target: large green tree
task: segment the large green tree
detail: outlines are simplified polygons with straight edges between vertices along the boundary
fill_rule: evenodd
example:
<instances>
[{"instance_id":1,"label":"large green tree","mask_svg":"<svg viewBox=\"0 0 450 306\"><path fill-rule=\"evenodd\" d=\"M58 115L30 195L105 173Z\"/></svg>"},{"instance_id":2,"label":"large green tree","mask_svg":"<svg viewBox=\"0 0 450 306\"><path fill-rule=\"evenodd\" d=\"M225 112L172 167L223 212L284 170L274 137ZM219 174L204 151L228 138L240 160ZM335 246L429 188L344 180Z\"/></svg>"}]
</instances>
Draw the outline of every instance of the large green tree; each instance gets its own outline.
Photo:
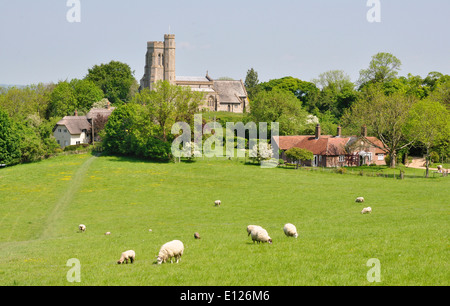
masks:
<instances>
[{"instance_id":1,"label":"large green tree","mask_svg":"<svg viewBox=\"0 0 450 306\"><path fill-rule=\"evenodd\" d=\"M401 61L396 57L390 53L380 52L373 56L368 68L360 70L360 77L357 83L362 86L367 83L371 83L384 82L392 80L396 78L400 69L401 65Z\"/></svg>"},{"instance_id":2,"label":"large green tree","mask_svg":"<svg viewBox=\"0 0 450 306\"><path fill-rule=\"evenodd\" d=\"M411 138L422 144L426 150L426 177L429 177L429 169L431 149L436 146L439 142L450 138L450 113L441 103L430 100L422 100L415 104L411 109L409 113L410 117L405 127L405 131L409 136Z\"/></svg>"},{"instance_id":3,"label":"large green tree","mask_svg":"<svg viewBox=\"0 0 450 306\"><path fill-rule=\"evenodd\" d=\"M150 118L149 119L158 124L160 128L160 132L161 140L167 141L172 125L176 122L185 122L189 124L193 124L193 116L197 111L203 99L203 93L193 91L188 87L179 86L173 85L166 81L158 81L155 85L155 89L148 93L144 92L135 100L139 100L142 103L146 104L148 109Z\"/></svg>"},{"instance_id":4,"label":"large green tree","mask_svg":"<svg viewBox=\"0 0 450 306\"><path fill-rule=\"evenodd\" d=\"M304 110L295 95L290 92L279 89L275 89L270 91L262 91L258 93L250 103L251 111L248 118L256 123L267 122L269 127L271 122L279 122L279 131L280 135L295 135L300 133L306 128L307 117L308 113Z\"/></svg>"},{"instance_id":5,"label":"large green tree","mask_svg":"<svg viewBox=\"0 0 450 306\"><path fill-rule=\"evenodd\" d=\"M116 61L112 61L107 64L96 65L89 69L85 79L92 81L104 92L104 96L113 104L121 104L130 100L131 96L130 92L135 91L137 82L134 77L134 73L127 64Z\"/></svg>"},{"instance_id":6,"label":"large green tree","mask_svg":"<svg viewBox=\"0 0 450 306\"><path fill-rule=\"evenodd\" d=\"M358 131L363 125L367 126L369 133L377 137L381 140L383 146L373 143L373 145L385 151L391 158L390 167L396 167L396 155L401 149L406 148L416 141L408 136L405 131L405 127L409 119L409 111L417 100L417 98L398 92L391 95L385 95L381 84L374 84L365 87L361 98L346 112L342 118L343 126L350 131Z\"/></svg>"}]
</instances>

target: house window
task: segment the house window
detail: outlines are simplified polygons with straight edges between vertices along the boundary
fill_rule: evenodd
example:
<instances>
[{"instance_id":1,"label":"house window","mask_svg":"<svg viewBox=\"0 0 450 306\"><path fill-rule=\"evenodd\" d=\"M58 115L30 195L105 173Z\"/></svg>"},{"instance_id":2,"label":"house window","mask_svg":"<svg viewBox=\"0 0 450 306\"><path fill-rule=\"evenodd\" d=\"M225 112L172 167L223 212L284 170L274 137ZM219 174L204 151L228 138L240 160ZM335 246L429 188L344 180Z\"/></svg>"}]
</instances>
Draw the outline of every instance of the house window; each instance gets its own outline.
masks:
<instances>
[{"instance_id":1,"label":"house window","mask_svg":"<svg viewBox=\"0 0 450 306\"><path fill-rule=\"evenodd\" d=\"M80 145L80 141L78 141L77 140L76 145Z\"/></svg>"},{"instance_id":2,"label":"house window","mask_svg":"<svg viewBox=\"0 0 450 306\"><path fill-rule=\"evenodd\" d=\"M67 133L67 129L64 129L64 133Z\"/></svg>"},{"instance_id":3,"label":"house window","mask_svg":"<svg viewBox=\"0 0 450 306\"><path fill-rule=\"evenodd\" d=\"M57 143L60 144L60 140L57 140Z\"/></svg>"},{"instance_id":4,"label":"house window","mask_svg":"<svg viewBox=\"0 0 450 306\"><path fill-rule=\"evenodd\" d=\"M383 161L384 159L384 154L378 154L378 161Z\"/></svg>"},{"instance_id":5,"label":"house window","mask_svg":"<svg viewBox=\"0 0 450 306\"><path fill-rule=\"evenodd\" d=\"M345 162L345 155L340 155L339 158L339 162Z\"/></svg>"},{"instance_id":6,"label":"house window","mask_svg":"<svg viewBox=\"0 0 450 306\"><path fill-rule=\"evenodd\" d=\"M58 132L61 133L61 129L58 129Z\"/></svg>"}]
</instances>

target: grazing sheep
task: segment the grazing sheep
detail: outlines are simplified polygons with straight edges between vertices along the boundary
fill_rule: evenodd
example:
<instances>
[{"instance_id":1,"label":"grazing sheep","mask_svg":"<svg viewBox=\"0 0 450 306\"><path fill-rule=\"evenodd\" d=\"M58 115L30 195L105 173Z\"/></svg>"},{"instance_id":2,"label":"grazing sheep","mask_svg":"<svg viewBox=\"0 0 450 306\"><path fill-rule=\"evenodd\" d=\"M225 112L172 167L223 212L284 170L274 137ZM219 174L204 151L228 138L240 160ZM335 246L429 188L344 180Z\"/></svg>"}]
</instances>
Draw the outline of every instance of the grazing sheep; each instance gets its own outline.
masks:
<instances>
[{"instance_id":1,"label":"grazing sheep","mask_svg":"<svg viewBox=\"0 0 450 306\"><path fill-rule=\"evenodd\" d=\"M265 229L261 227L257 228L255 228L251 231L251 235L253 242L257 241L258 243L262 242L264 243L269 242L267 243L272 244L272 240Z\"/></svg>"},{"instance_id":2,"label":"grazing sheep","mask_svg":"<svg viewBox=\"0 0 450 306\"><path fill-rule=\"evenodd\" d=\"M284 232L287 237L292 237L297 238L298 236L298 235L296 227L292 224L288 223L289 224L285 224L284 229L283 227Z\"/></svg>"},{"instance_id":3,"label":"grazing sheep","mask_svg":"<svg viewBox=\"0 0 450 306\"><path fill-rule=\"evenodd\" d=\"M364 202L365 201L364 197L359 197L357 198L356 198L355 202L360 203Z\"/></svg>"},{"instance_id":4,"label":"grazing sheep","mask_svg":"<svg viewBox=\"0 0 450 306\"><path fill-rule=\"evenodd\" d=\"M194 234L194 238L197 239L201 239L201 238L198 232L195 232Z\"/></svg>"},{"instance_id":5,"label":"grazing sheep","mask_svg":"<svg viewBox=\"0 0 450 306\"><path fill-rule=\"evenodd\" d=\"M172 264L172 258L176 258L176 263L178 263L184 251L184 246L182 242L178 240L174 240L172 241L167 243L162 246L157 257L157 264L165 263L168 259Z\"/></svg>"},{"instance_id":6,"label":"grazing sheep","mask_svg":"<svg viewBox=\"0 0 450 306\"><path fill-rule=\"evenodd\" d=\"M134 262L135 258L135 251L131 250L127 250L129 251L126 251L121 254L121 258L117 261L118 264L122 264L125 261L126 264L128 264L128 260L130 260L131 265Z\"/></svg>"},{"instance_id":7,"label":"grazing sheep","mask_svg":"<svg viewBox=\"0 0 450 306\"><path fill-rule=\"evenodd\" d=\"M261 228L261 226L255 225L248 225L247 228L248 236L250 236L252 230L257 228Z\"/></svg>"},{"instance_id":8,"label":"grazing sheep","mask_svg":"<svg viewBox=\"0 0 450 306\"><path fill-rule=\"evenodd\" d=\"M368 208L364 208L361 212L361 214L373 213L372 212L372 211L371 207L366 207Z\"/></svg>"},{"instance_id":9,"label":"grazing sheep","mask_svg":"<svg viewBox=\"0 0 450 306\"><path fill-rule=\"evenodd\" d=\"M442 165L438 165L437 167L438 171L438 173L442 173L443 169L443 166Z\"/></svg>"},{"instance_id":10,"label":"grazing sheep","mask_svg":"<svg viewBox=\"0 0 450 306\"><path fill-rule=\"evenodd\" d=\"M111 232L106 232L105 235L111 235Z\"/></svg>"},{"instance_id":11,"label":"grazing sheep","mask_svg":"<svg viewBox=\"0 0 450 306\"><path fill-rule=\"evenodd\" d=\"M220 206L221 205L221 201L219 200L217 200L213 203L215 203L215 206Z\"/></svg>"},{"instance_id":12,"label":"grazing sheep","mask_svg":"<svg viewBox=\"0 0 450 306\"><path fill-rule=\"evenodd\" d=\"M84 224L80 224L79 227L79 229L81 232L85 232L86 230L86 226Z\"/></svg>"}]
</instances>

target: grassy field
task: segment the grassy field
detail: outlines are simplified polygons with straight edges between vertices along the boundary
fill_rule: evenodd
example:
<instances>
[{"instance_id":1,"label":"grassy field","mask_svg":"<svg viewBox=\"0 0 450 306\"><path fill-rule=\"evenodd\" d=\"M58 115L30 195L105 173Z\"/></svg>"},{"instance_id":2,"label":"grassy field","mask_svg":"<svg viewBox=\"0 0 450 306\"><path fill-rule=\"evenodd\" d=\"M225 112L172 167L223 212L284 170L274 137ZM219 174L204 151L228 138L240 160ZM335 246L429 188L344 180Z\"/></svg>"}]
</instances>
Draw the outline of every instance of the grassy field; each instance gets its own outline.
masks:
<instances>
[{"instance_id":1,"label":"grassy field","mask_svg":"<svg viewBox=\"0 0 450 306\"><path fill-rule=\"evenodd\" d=\"M288 169L263 169L234 160L220 159L201 159L193 163L154 163L119 157L85 155L60 156L37 163L0 169L0 285L221 285L362 285L450 285L449 256L449 177L403 180ZM181 239L185 245L185 252L179 264L153 265L160 246L173 239ZM245 231L248 224L257 224L267 228L274 244L253 244ZM375 257L381 262L381 283L368 283L366 262ZM81 264L81 283L69 283L66 276L71 267L65 265L70 258L77 258ZM116 265L122 251L136 250L136 262L132 265ZM299 232L298 239L285 237L282 228L288 222L295 224ZM361 208L371 206L374 212L370 215L360 215ZM77 227L81 222L87 226L86 233L79 233ZM358 195L366 198L363 204L353 202ZM216 199L222 200L222 207L213 207ZM194 240L193 232L199 232L202 239Z\"/></svg>"}]
</instances>

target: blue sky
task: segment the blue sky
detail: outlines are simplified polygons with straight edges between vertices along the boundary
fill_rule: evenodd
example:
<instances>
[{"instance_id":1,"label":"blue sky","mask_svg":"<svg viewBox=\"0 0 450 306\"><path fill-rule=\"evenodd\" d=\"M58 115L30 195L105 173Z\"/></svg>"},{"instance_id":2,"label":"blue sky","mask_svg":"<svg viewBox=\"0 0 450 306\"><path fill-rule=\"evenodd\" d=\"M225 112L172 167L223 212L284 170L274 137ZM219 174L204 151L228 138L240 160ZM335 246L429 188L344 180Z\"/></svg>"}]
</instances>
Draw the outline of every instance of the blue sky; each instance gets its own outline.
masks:
<instances>
[{"instance_id":1,"label":"blue sky","mask_svg":"<svg viewBox=\"0 0 450 306\"><path fill-rule=\"evenodd\" d=\"M139 0L120 1L116 0L81 0L81 23L69 23L65 17L69 9L65 0L0 0L0 84L19 84L24 85L41 82L57 82L61 80L84 77L91 66L115 60L126 62L135 72L135 77L139 81L143 74L147 41L162 41L165 34L169 32L176 35L177 50L176 72L177 76L204 76L207 70L212 78L229 77L245 80L247 70L253 68L258 72L260 81L290 76L309 81L325 71L339 69L350 75L352 81L356 81L360 70L368 67L372 55L381 52L390 52L402 61L401 76L410 73L424 77L433 70L450 75L450 0L381 0L381 23L368 23L366 16L368 11L367 0L228 0L224 1L202 0L143 1Z\"/></svg>"}]
</instances>

